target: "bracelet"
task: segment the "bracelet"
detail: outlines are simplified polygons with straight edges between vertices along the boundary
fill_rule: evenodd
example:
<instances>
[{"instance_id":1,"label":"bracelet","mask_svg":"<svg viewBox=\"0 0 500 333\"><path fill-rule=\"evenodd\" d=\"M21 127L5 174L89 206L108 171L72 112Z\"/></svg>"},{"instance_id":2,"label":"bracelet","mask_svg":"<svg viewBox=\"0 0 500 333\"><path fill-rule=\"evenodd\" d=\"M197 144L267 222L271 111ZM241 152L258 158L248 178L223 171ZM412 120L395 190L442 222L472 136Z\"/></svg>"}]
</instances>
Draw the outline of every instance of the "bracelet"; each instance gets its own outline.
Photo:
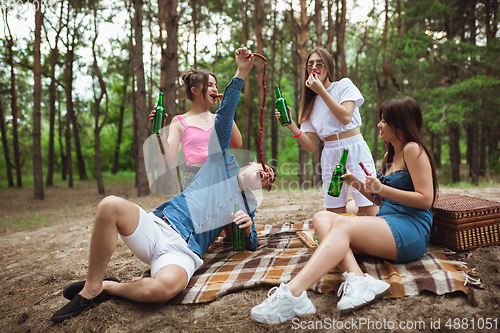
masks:
<instances>
[{"instance_id":1,"label":"bracelet","mask_svg":"<svg viewBox=\"0 0 500 333\"><path fill-rule=\"evenodd\" d=\"M301 129L298 135L293 135L294 138L296 138L300 137L301 133L302 135L302 131Z\"/></svg>"}]
</instances>

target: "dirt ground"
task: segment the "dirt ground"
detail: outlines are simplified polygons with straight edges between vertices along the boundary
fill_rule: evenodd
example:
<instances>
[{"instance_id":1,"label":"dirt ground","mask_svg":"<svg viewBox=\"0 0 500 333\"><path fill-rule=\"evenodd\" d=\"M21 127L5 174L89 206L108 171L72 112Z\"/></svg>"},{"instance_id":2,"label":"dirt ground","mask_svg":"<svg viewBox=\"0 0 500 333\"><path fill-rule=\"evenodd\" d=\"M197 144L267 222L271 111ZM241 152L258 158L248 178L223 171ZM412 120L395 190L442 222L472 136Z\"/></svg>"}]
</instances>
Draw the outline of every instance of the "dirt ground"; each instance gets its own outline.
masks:
<instances>
[{"instance_id":1,"label":"dirt ground","mask_svg":"<svg viewBox=\"0 0 500 333\"><path fill-rule=\"evenodd\" d=\"M336 309L337 293L323 294L308 293L318 313L301 318L304 322L289 322L272 326L259 324L250 318L250 309L261 302L266 296L269 288L259 288L225 296L211 303L193 305L141 304L118 298L114 298L77 317L58 324L52 323L49 317L67 302L62 295L62 288L69 282L86 278L90 237L95 210L102 197L96 194L96 185L82 184L73 189L61 188L46 189L44 201L34 201L32 189L0 189L0 219L7 223L6 230L0 230L0 332L242 332L290 332L302 327L309 331L319 328L339 327L335 321L342 321L343 331L371 332L378 331L433 332L499 332L500 325L500 246L490 246L457 253L454 259L464 261L476 272L482 284L473 288L470 298L460 292L443 297L430 293L399 299L383 299L354 313L340 316ZM259 208L255 220L258 225L301 222L323 209L321 191L279 192L265 193L264 204ZM118 246L111 259L106 275L128 280L139 277L148 267L133 256L120 239ZM138 199L135 188L125 185L107 185L107 193L127 198L149 211L164 201L164 197L154 196ZM441 193L457 193L500 201L500 188L482 188L478 189L441 189ZM20 232L11 232L13 222L22 220L42 221L51 225ZM402 324L411 329L403 330L398 327Z\"/></svg>"}]
</instances>

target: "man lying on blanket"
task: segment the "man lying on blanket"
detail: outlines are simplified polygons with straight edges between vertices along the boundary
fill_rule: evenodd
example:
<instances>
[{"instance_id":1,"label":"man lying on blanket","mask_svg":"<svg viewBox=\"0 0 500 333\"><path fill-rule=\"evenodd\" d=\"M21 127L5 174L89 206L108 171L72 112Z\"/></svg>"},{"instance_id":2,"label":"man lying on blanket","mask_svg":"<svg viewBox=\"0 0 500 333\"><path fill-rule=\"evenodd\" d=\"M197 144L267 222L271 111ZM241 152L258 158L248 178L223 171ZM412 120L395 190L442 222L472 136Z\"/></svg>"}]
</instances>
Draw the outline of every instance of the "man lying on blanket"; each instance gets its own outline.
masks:
<instances>
[{"instance_id":1,"label":"man lying on blanket","mask_svg":"<svg viewBox=\"0 0 500 333\"><path fill-rule=\"evenodd\" d=\"M156 303L167 302L183 290L196 270L201 266L204 253L225 227L234 222L244 228L246 249L255 250L257 246L257 236L253 222L253 216L258 202L250 190L266 187L274 181L277 171L269 166L264 171L260 164L252 163L247 167L240 169L235 157L228 151L235 110L239 100L242 86L254 62L254 58L251 52L244 47L234 52L238 68L234 77L225 90L209 142L209 154L207 160L192 182L183 192L161 205L149 214L132 202L113 196L105 197L97 208L96 216L91 238L89 267L86 281L74 282L64 288L63 295L71 301L52 316L51 320L59 322L78 315L86 309L91 308L107 300L111 294L135 301ZM108 262L116 247L118 234L122 237L123 241L138 258L151 265L151 278L144 278L133 282L121 283L115 278L107 278L103 281ZM246 210L232 214L235 202Z\"/></svg>"}]
</instances>

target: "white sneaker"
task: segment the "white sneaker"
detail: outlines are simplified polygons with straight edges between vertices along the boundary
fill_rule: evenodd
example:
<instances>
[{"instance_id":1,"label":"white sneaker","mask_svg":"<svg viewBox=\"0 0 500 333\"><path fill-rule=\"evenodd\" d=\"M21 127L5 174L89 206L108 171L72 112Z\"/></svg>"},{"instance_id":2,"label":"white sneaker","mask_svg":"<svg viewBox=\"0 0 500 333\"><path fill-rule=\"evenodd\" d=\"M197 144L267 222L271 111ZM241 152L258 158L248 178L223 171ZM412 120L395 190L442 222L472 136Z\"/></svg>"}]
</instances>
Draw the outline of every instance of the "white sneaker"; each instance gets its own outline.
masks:
<instances>
[{"instance_id":1,"label":"white sneaker","mask_svg":"<svg viewBox=\"0 0 500 333\"><path fill-rule=\"evenodd\" d=\"M300 296L296 297L291 294L288 287L284 282L278 287L274 287L268 291L268 298L259 305L252 308L251 315L256 321L268 324L278 324L284 322L293 318L297 315L313 314L317 311L305 292L304 290Z\"/></svg>"},{"instance_id":2,"label":"white sneaker","mask_svg":"<svg viewBox=\"0 0 500 333\"><path fill-rule=\"evenodd\" d=\"M345 280L341 285L338 292L338 296L343 295L337 305L337 307L341 314L349 312L360 308L368 304L374 300L383 297L388 292L390 285L384 281L378 280L367 274L363 276L358 276L353 273L344 272L343 275Z\"/></svg>"}]
</instances>

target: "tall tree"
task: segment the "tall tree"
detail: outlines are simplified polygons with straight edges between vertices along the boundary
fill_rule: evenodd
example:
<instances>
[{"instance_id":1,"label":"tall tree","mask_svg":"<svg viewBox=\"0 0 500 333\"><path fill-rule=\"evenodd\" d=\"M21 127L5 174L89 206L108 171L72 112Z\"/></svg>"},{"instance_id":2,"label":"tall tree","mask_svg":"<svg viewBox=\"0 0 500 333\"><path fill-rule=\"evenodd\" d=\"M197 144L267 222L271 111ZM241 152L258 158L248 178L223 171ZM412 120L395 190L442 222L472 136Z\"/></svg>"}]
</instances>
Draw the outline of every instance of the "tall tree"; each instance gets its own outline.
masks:
<instances>
[{"instance_id":1,"label":"tall tree","mask_svg":"<svg viewBox=\"0 0 500 333\"><path fill-rule=\"evenodd\" d=\"M134 8L134 15L133 24L135 40L134 49L134 70L137 81L136 104L137 141L138 147L139 147L136 162L138 196L145 196L149 194L149 186L145 168L144 153L142 148L144 143L148 136L148 121L147 119L148 111L146 107L146 94L143 56L143 0L133 0Z\"/></svg>"},{"instance_id":2,"label":"tall tree","mask_svg":"<svg viewBox=\"0 0 500 333\"><path fill-rule=\"evenodd\" d=\"M35 199L43 200L44 198L43 176L42 165L41 142L41 97L42 89L41 74L42 70L41 61L41 32L43 20L43 14L41 10L35 11L35 37L33 46L34 54L33 72L34 76L34 86L33 88L34 92L33 96L34 100L33 115L33 167L34 189L34 195Z\"/></svg>"},{"instance_id":3,"label":"tall tree","mask_svg":"<svg viewBox=\"0 0 500 333\"><path fill-rule=\"evenodd\" d=\"M389 65L389 61L387 59L387 38L389 26L389 1L385 0L384 15L384 25L382 37L382 51L381 49L382 57L382 65L383 77L381 82L376 73L377 88L376 103L376 107L377 111L374 115L374 124L378 124L378 114L383 102L383 94L388 84L388 71L386 70ZM372 151L373 159L376 163L377 159L378 145L378 129L374 127L373 142L373 149ZM376 71L377 66L373 67Z\"/></svg>"},{"instance_id":4,"label":"tall tree","mask_svg":"<svg viewBox=\"0 0 500 333\"><path fill-rule=\"evenodd\" d=\"M255 16L254 15L255 23L255 32L257 47L257 53L262 54L264 53L264 49L263 32L263 11L262 4L261 0L254 0ZM257 82L256 82L258 101L258 105L259 115L263 99L264 88L262 84L263 72L263 63L260 59L256 58L256 62L255 66L257 75ZM256 152L258 152L260 148L263 150L264 160L266 155L266 136L265 131L263 131L261 145L262 147L258 147L257 139L255 142L256 146ZM256 126L256 132L260 129L260 123L259 126ZM255 133L255 137L259 134Z\"/></svg>"},{"instance_id":5,"label":"tall tree","mask_svg":"<svg viewBox=\"0 0 500 333\"><path fill-rule=\"evenodd\" d=\"M5 121L5 114L4 116L2 101L0 95L0 134L2 137L2 144L6 166L7 177L8 183L8 187L14 187L14 184L12 170L10 157L9 148L7 140L7 131Z\"/></svg>"},{"instance_id":6,"label":"tall tree","mask_svg":"<svg viewBox=\"0 0 500 333\"><path fill-rule=\"evenodd\" d=\"M66 150L65 154L66 158L66 168L68 179L68 187L73 188L72 153L71 152L72 148L71 139L71 134L73 107L73 99L72 94L74 51L76 43L76 38L74 34L70 40L70 27L69 27L71 7L71 0L68 0L66 38L65 47L66 45L65 64L65 85L66 107L65 141L66 146ZM73 22L76 18L76 13L73 13Z\"/></svg>"},{"instance_id":7,"label":"tall tree","mask_svg":"<svg viewBox=\"0 0 500 333\"><path fill-rule=\"evenodd\" d=\"M271 165L277 168L278 152L278 126L276 117L274 116L275 102L276 98L274 92L273 92L276 80L275 81L277 63L276 62L277 45L278 33L277 18L278 14L277 5L277 1L274 1L273 12L273 34L274 38L272 39L271 46L270 71L270 87L271 89L268 95L271 97L271 105L270 109L271 121ZM282 67L282 63L280 69L280 71Z\"/></svg>"},{"instance_id":8,"label":"tall tree","mask_svg":"<svg viewBox=\"0 0 500 333\"><path fill-rule=\"evenodd\" d=\"M252 109L250 108L251 94L251 86L248 82L244 86L244 126L243 147L245 151L244 158L244 165L248 164L249 159L249 155L251 138L251 129ZM247 11L246 0L241 0L240 5L240 17L242 29L242 45L248 47L247 16ZM247 81L251 81L248 77Z\"/></svg>"},{"instance_id":9,"label":"tall tree","mask_svg":"<svg viewBox=\"0 0 500 333\"><path fill-rule=\"evenodd\" d=\"M347 77L347 65L344 46L345 41L345 37L346 23L347 22L346 15L347 10L346 5L346 0L336 0L337 7L336 24L336 44L337 48L335 54L335 61L336 67L335 76L338 81L342 78Z\"/></svg>"},{"instance_id":10,"label":"tall tree","mask_svg":"<svg viewBox=\"0 0 500 333\"><path fill-rule=\"evenodd\" d=\"M9 56L9 63L11 76L10 83L12 118L13 139L14 151L14 159L16 174L16 184L18 188L22 187L22 175L20 154L19 141L19 133L18 116L19 110L18 110L16 77L15 70L14 57L14 53L13 48L15 43L10 28L8 21L8 13L7 9L4 11L2 11L4 15L4 23L8 30L9 34L6 38Z\"/></svg>"},{"instance_id":11,"label":"tall tree","mask_svg":"<svg viewBox=\"0 0 500 333\"><path fill-rule=\"evenodd\" d=\"M311 182L313 187L316 187L320 185L322 180L321 179L322 172L321 163L321 155L324 145L323 140L317 140L317 144L316 149L312 154ZM314 19L316 30L316 47L323 47L322 39L323 31L323 24L321 19L322 7L322 0L315 0L315 10Z\"/></svg>"},{"instance_id":12,"label":"tall tree","mask_svg":"<svg viewBox=\"0 0 500 333\"><path fill-rule=\"evenodd\" d=\"M178 12L178 0L159 0L159 9L160 37L159 39L162 52L161 65L161 78L160 89L164 94L164 106L165 110L168 115L167 120L167 126L177 113L176 96L177 87L176 86L176 79L178 76L178 36L179 18L184 14L184 9ZM168 193L175 193L179 187L176 182L177 176L177 170L172 168L167 168L167 175L162 178L166 181L161 187ZM167 32L166 43L163 38L163 29ZM168 125L165 129L168 131Z\"/></svg>"},{"instance_id":13,"label":"tall tree","mask_svg":"<svg viewBox=\"0 0 500 333\"><path fill-rule=\"evenodd\" d=\"M105 192L102 176L101 158L100 151L100 133L105 123L109 109L109 99L105 82L97 62L96 41L98 37L97 14L97 4L93 2L94 22L94 28L95 34L92 42L93 64L93 69L96 76L97 76L100 88L100 94L97 95L94 88L94 111L95 115L94 138L94 149L95 171L98 189L98 194L104 194ZM106 97L105 102L105 110L103 116L101 113L101 102L104 96ZM101 124L99 124L101 114L103 117Z\"/></svg>"},{"instance_id":14,"label":"tall tree","mask_svg":"<svg viewBox=\"0 0 500 333\"><path fill-rule=\"evenodd\" d=\"M485 8L485 13L484 18L486 37L486 50L487 54L492 54L494 59L498 56L498 52L494 50L496 44L497 46L499 41L496 37L498 30L499 19L498 17L499 7L499 0L484 0ZM489 123L488 130L489 135L485 135L488 139L488 148L490 163L491 166L496 166L500 156L499 146L500 138L500 125L497 121L496 125ZM491 62L487 61L485 72L486 77L491 78L493 71ZM490 120L495 117L492 106L486 106L487 109L483 118L489 117ZM499 116L497 111L496 117ZM485 125L488 122L484 121Z\"/></svg>"},{"instance_id":15,"label":"tall tree","mask_svg":"<svg viewBox=\"0 0 500 333\"><path fill-rule=\"evenodd\" d=\"M120 102L119 113L119 118L117 138L114 155L112 170L111 169L112 174L116 174L118 172L119 168L120 146L121 148L123 129L123 124L125 107L127 95L128 82L130 81L130 75L125 74L124 76L122 92L122 97Z\"/></svg>"},{"instance_id":16,"label":"tall tree","mask_svg":"<svg viewBox=\"0 0 500 333\"><path fill-rule=\"evenodd\" d=\"M191 11L193 30L193 49L194 53L193 56L194 60L193 67L195 69L197 69L197 56L198 58L197 51L197 35L198 29L197 8L197 0L190 0L191 6Z\"/></svg>"},{"instance_id":17,"label":"tall tree","mask_svg":"<svg viewBox=\"0 0 500 333\"><path fill-rule=\"evenodd\" d=\"M300 0L300 23L295 19L292 7L290 12L292 19L299 31L298 51L299 56L297 65L300 73L300 81L304 83L305 77L305 66L308 53L307 47L308 35L308 29L311 19L307 14L307 4L306 0ZM301 188L307 187L308 178L309 178L308 166L309 152L300 144L298 145L299 151L298 168L299 184ZM298 119L298 106L296 103L296 115L295 119ZM301 93L298 91L296 96ZM298 86L298 82L294 83ZM295 78L298 79L298 74Z\"/></svg>"},{"instance_id":18,"label":"tall tree","mask_svg":"<svg viewBox=\"0 0 500 333\"><path fill-rule=\"evenodd\" d=\"M48 150L47 171L46 186L49 187L53 186L54 162L54 143L55 129L56 99L57 90L56 85L56 76L55 74L57 61L59 56L58 44L63 25L62 23L64 6L62 2L61 5L58 28L53 29L56 31L56 35L54 45L50 47L49 63L50 69L50 78L51 80L49 88L49 105L50 109L49 120L49 145ZM46 34L46 38L49 44L51 43L47 32ZM45 22L49 23L46 19Z\"/></svg>"},{"instance_id":19,"label":"tall tree","mask_svg":"<svg viewBox=\"0 0 500 333\"><path fill-rule=\"evenodd\" d=\"M318 47L322 47L323 45L322 39L323 35L323 28L322 17L323 1L321 0L315 0L315 10L314 17L316 32L316 46Z\"/></svg>"}]
</instances>

